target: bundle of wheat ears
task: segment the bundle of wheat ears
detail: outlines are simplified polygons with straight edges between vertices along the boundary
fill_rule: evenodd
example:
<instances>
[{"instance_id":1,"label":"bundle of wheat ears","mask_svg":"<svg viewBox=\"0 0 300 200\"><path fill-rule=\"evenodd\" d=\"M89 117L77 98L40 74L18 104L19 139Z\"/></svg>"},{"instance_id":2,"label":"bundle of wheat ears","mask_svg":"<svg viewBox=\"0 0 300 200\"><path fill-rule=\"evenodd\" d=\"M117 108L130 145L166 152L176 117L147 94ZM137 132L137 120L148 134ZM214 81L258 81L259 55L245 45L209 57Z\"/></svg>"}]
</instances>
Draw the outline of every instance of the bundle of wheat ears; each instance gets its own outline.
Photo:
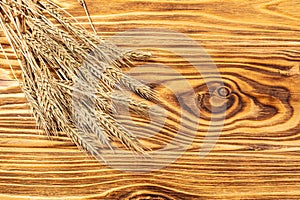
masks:
<instances>
[{"instance_id":1,"label":"bundle of wheat ears","mask_svg":"<svg viewBox=\"0 0 300 200\"><path fill-rule=\"evenodd\" d=\"M114 116L116 104L127 104L132 111L142 115L150 111L148 104L135 98L129 97L117 88L124 87L146 100L157 101L157 95L150 87L127 75L122 71L122 67L132 67L132 60L146 59L149 55L148 53L129 51L122 51L113 45L106 42L101 38L78 25L74 25L75 19L68 13L52 2L48 1L20 0L0 0L0 24L19 62L22 73L22 77L19 81L21 87L25 94L37 123L39 127L45 131L48 136L57 135L61 132L65 132L79 148L89 153L98 159L102 159L101 152L103 145L111 147L113 141L117 141L131 151L144 154L146 149L137 138L118 123ZM76 106L76 112L73 111Z\"/></svg>"}]
</instances>

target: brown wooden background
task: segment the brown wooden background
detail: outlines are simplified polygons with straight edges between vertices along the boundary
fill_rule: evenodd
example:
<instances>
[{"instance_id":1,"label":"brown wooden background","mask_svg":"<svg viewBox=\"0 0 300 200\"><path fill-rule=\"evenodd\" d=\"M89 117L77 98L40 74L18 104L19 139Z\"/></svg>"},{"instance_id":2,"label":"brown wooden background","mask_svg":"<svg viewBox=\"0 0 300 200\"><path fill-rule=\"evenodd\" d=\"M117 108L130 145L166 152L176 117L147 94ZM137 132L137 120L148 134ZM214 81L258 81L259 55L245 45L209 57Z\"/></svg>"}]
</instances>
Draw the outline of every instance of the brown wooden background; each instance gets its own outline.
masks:
<instances>
[{"instance_id":1,"label":"brown wooden background","mask_svg":"<svg viewBox=\"0 0 300 200\"><path fill-rule=\"evenodd\" d=\"M115 170L86 156L75 147L66 136L48 140L44 135L39 135L33 118L23 95L13 78L2 53L0 57L0 199L128 199L296 199L300 199L300 99L299 94L300 76L300 0L175 0L87 0L87 5L98 32L106 38L129 29L141 27L149 28L160 27L167 28L186 34L198 42L210 55L222 74L222 78L231 91L228 101L227 117L223 131L213 151L205 158L199 159L199 149L207 128L209 111L204 107L209 107L209 101L200 105L199 110L203 110L199 130L189 150L175 162L157 171L142 174L130 173ZM185 62L166 53L157 53L152 60L166 64L180 71L199 92L203 92L203 81ZM86 25L87 21L82 8L76 0L67 0L59 3ZM0 42L4 44L12 65L17 69L18 65L1 31ZM158 87L163 99L168 100L171 109L177 109L178 105L163 88ZM164 139L172 136L172 126L165 134ZM153 75L141 74L151 80ZM178 124L174 121L174 128Z\"/></svg>"}]
</instances>

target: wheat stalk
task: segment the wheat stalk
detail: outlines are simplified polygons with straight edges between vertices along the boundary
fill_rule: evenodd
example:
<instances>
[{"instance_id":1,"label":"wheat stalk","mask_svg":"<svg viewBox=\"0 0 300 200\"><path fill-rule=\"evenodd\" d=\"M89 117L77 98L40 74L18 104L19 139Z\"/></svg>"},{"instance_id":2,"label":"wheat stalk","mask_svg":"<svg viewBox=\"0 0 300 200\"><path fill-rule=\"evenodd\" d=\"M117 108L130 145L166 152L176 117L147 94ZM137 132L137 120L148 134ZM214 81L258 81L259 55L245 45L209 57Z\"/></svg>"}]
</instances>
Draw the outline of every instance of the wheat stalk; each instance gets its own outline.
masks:
<instances>
[{"instance_id":1,"label":"wheat stalk","mask_svg":"<svg viewBox=\"0 0 300 200\"><path fill-rule=\"evenodd\" d=\"M123 73L122 68L132 66L132 60L147 60L152 55L142 52L121 50L112 44L106 42L100 37L78 26L73 25L74 18L63 16L67 13L50 1L12 0L0 1L0 24L6 35L18 59L22 72L22 80L20 85L26 96L38 125L49 136L59 134L61 130L66 133L79 148L88 152L98 159L102 159L101 150L105 146L112 148L111 141L118 141L130 150L144 154L146 149L138 139L117 122L114 116L118 105L126 106L135 113L146 117L151 110L146 103L135 100L120 92L115 93L114 90L124 86L145 99L158 101L158 95L150 87ZM60 28L53 23L53 18L64 28ZM44 15L48 13L51 17ZM76 112L73 111L76 106Z\"/></svg>"}]
</instances>

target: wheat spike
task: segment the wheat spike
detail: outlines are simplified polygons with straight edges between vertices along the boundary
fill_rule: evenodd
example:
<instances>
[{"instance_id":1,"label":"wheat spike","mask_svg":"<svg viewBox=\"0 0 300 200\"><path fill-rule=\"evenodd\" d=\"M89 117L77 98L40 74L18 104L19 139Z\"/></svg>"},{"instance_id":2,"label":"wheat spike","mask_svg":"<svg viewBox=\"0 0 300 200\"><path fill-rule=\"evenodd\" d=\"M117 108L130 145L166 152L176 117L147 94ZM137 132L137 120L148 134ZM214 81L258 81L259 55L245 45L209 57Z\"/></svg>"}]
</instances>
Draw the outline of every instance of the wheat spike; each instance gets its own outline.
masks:
<instances>
[{"instance_id":1,"label":"wheat spike","mask_svg":"<svg viewBox=\"0 0 300 200\"><path fill-rule=\"evenodd\" d=\"M151 54L133 51L125 51L105 41L100 37L82 28L71 23L72 17L68 18L61 14L62 9L47 1L15 0L0 1L0 24L18 59L22 72L22 79L20 85L25 94L37 123L45 132L48 136L55 135L65 132L79 148L88 152L99 160L103 159L101 149L108 147L112 149L111 142L116 141L121 142L125 148L146 155L146 149L141 142L115 119L117 104L124 106L128 105L129 109L139 115L145 116L151 111L147 104L131 98L120 92L112 92L124 86L145 99L158 101L158 95L148 86L121 71L123 67L135 66L130 61L137 60L147 60ZM54 21L63 26L55 26Z\"/></svg>"}]
</instances>

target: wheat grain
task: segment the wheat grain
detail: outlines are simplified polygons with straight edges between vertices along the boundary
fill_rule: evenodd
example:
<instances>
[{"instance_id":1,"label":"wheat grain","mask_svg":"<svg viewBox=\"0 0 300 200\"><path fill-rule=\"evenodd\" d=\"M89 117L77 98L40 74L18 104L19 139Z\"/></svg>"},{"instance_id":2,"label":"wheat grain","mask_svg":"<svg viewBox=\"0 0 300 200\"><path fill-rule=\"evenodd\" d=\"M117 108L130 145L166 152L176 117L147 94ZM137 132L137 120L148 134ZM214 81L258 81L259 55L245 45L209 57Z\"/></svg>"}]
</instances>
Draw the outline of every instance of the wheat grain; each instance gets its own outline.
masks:
<instances>
[{"instance_id":1,"label":"wheat grain","mask_svg":"<svg viewBox=\"0 0 300 200\"><path fill-rule=\"evenodd\" d=\"M132 66L131 60L147 60L150 55L142 52L128 51L122 51L112 44L106 42L98 36L91 33L80 27L73 25L70 20L61 14L59 8L47 2L24 0L7 0L0 2L0 24L9 40L20 63L23 78L21 86L29 102L38 125L49 135L59 134L59 130L65 132L80 149L85 150L98 159L104 159L101 155L101 149L105 145L111 149L111 141L119 141L128 149L144 154L146 149L137 138L118 123L114 117L116 104L128 105L129 109L140 115L146 115L150 110L148 105L119 93L111 93L121 84L142 97L149 100L157 100L158 96L151 88L139 81L123 73L121 68L125 66ZM57 22L64 26L63 30L54 25L48 16L42 15L46 10Z\"/></svg>"}]
</instances>

